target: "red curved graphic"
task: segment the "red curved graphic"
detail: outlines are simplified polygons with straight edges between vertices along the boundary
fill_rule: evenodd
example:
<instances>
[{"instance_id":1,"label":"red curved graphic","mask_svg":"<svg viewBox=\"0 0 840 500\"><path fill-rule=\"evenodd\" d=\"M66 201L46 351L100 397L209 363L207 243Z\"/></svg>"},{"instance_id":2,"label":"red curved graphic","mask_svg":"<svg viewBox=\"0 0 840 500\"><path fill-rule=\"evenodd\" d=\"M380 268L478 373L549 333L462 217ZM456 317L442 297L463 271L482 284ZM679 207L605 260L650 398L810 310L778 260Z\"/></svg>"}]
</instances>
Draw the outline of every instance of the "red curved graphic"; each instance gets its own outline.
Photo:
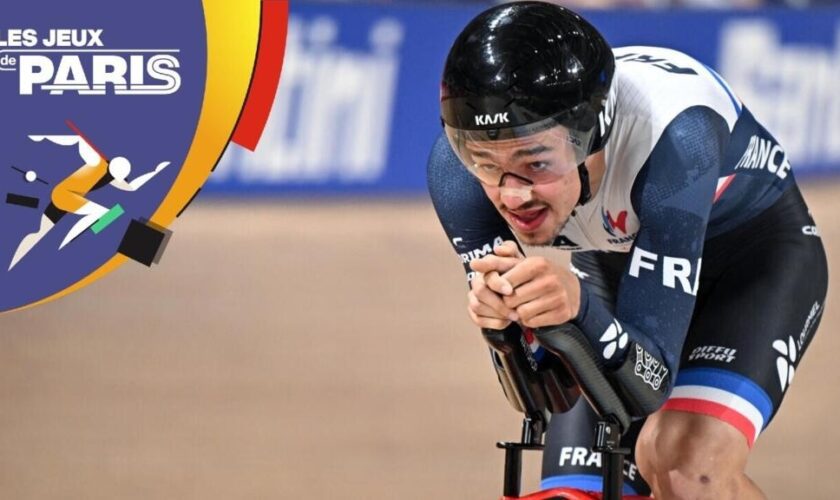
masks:
<instances>
[{"instance_id":1,"label":"red curved graphic","mask_svg":"<svg viewBox=\"0 0 840 500\"><path fill-rule=\"evenodd\" d=\"M289 5L287 0L263 0L261 4L261 22L259 43L252 83L238 123L233 134L232 141L252 151L256 149L268 119L277 90L284 60Z\"/></svg>"},{"instance_id":2,"label":"red curved graphic","mask_svg":"<svg viewBox=\"0 0 840 500\"><path fill-rule=\"evenodd\" d=\"M72 131L90 145L91 147L99 156L107 161L110 161L109 157L105 155L102 151L95 146L95 145L71 120L68 119L64 121Z\"/></svg>"}]
</instances>

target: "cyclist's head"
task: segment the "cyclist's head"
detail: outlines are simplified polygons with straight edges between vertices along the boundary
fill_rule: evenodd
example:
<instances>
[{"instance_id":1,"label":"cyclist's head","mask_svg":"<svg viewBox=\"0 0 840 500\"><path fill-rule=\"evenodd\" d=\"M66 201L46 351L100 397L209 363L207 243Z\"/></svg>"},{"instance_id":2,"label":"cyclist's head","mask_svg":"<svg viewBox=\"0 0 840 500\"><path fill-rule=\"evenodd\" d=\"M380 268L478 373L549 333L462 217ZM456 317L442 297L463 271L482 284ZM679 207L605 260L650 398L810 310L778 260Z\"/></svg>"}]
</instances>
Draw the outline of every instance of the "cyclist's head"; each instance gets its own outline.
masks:
<instances>
[{"instance_id":1,"label":"cyclist's head","mask_svg":"<svg viewBox=\"0 0 840 500\"><path fill-rule=\"evenodd\" d=\"M578 166L588 155L602 148L608 132L599 122L599 115L603 110L614 71L614 58L608 43L592 25L573 12L557 5L540 2L519 2L491 8L472 20L454 42L446 62L441 89L441 115L449 141L462 162L484 183L498 185L505 170L512 171L538 184L553 180ZM516 171L517 166L486 162L488 156L513 143L537 148L541 144L552 152L550 164L542 165L543 170L528 172Z\"/></svg>"}]
</instances>

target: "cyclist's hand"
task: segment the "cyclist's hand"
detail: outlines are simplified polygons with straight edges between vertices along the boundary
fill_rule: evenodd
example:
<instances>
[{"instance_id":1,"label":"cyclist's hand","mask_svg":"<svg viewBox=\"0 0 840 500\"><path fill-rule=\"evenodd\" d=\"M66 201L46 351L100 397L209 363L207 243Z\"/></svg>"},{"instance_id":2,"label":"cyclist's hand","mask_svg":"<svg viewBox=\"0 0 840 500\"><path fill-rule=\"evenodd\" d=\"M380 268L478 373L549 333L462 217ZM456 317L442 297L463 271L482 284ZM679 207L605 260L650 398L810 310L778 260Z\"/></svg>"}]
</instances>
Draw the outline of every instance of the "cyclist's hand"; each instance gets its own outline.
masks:
<instances>
[{"instance_id":1,"label":"cyclist's hand","mask_svg":"<svg viewBox=\"0 0 840 500\"><path fill-rule=\"evenodd\" d=\"M494 253L471 262L470 267L477 272L471 283L472 289L468 295L469 302L468 311L473 322L482 328L502 329L506 327L513 321L517 321L518 317L512 309L506 306L502 300L502 296L513 294L513 287L507 280L502 278L501 274L511 269L524 258L514 241L506 241L494 248Z\"/></svg>"},{"instance_id":2,"label":"cyclist's hand","mask_svg":"<svg viewBox=\"0 0 840 500\"><path fill-rule=\"evenodd\" d=\"M501 278L500 276L511 269L525 257L519 251L517 244L513 241L506 241L494 248L494 253L473 261L470 264L471 269L478 273L483 274L486 285L493 291L501 295L510 295L513 291L513 286L506 280Z\"/></svg>"},{"instance_id":3,"label":"cyclist's hand","mask_svg":"<svg viewBox=\"0 0 840 500\"><path fill-rule=\"evenodd\" d=\"M580 285L578 279L568 270L555 264L543 257L530 257L523 259L508 271L503 273L500 278L513 286L513 293L505 295L502 299L506 306L515 312L523 326L533 328L563 324L577 316L580 303Z\"/></svg>"},{"instance_id":4,"label":"cyclist's hand","mask_svg":"<svg viewBox=\"0 0 840 500\"><path fill-rule=\"evenodd\" d=\"M506 328L511 322L518 319L513 310L505 305L500 295L489 287L486 281L486 276L477 272L471 282L471 289L468 293L468 312L473 322L480 327L500 330ZM495 280L500 280L498 273L492 272ZM507 285L511 292L513 288Z\"/></svg>"}]
</instances>

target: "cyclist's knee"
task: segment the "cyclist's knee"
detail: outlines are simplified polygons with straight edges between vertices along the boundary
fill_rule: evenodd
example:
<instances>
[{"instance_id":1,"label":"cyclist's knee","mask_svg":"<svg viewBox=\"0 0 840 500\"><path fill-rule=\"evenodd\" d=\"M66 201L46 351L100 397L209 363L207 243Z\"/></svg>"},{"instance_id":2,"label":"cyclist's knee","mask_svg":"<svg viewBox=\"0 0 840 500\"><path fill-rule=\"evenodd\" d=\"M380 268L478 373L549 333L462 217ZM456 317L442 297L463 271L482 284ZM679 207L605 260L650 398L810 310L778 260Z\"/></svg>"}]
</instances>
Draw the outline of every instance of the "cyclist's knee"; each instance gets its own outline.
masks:
<instances>
[{"instance_id":1,"label":"cyclist's knee","mask_svg":"<svg viewBox=\"0 0 840 500\"><path fill-rule=\"evenodd\" d=\"M636 447L637 464L642 475L659 495L669 498L737 498L737 492L745 479L744 470L749 449L745 438L738 430L722 421L703 415L672 411L659 411L648 419L639 436Z\"/></svg>"}]
</instances>

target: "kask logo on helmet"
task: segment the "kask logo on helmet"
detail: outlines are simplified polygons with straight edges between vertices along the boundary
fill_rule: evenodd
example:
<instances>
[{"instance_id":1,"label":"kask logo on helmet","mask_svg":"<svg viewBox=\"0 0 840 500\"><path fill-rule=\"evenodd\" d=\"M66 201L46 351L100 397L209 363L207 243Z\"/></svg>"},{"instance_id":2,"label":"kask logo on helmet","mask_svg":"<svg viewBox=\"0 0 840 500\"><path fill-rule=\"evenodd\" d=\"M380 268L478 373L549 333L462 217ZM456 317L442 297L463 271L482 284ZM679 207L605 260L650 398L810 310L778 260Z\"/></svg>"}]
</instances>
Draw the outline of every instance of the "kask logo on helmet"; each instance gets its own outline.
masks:
<instances>
[{"instance_id":1,"label":"kask logo on helmet","mask_svg":"<svg viewBox=\"0 0 840 500\"><path fill-rule=\"evenodd\" d=\"M502 124L506 124L510 122L509 117L508 118L509 112L501 113L477 115L475 117L475 123L480 126Z\"/></svg>"}]
</instances>

